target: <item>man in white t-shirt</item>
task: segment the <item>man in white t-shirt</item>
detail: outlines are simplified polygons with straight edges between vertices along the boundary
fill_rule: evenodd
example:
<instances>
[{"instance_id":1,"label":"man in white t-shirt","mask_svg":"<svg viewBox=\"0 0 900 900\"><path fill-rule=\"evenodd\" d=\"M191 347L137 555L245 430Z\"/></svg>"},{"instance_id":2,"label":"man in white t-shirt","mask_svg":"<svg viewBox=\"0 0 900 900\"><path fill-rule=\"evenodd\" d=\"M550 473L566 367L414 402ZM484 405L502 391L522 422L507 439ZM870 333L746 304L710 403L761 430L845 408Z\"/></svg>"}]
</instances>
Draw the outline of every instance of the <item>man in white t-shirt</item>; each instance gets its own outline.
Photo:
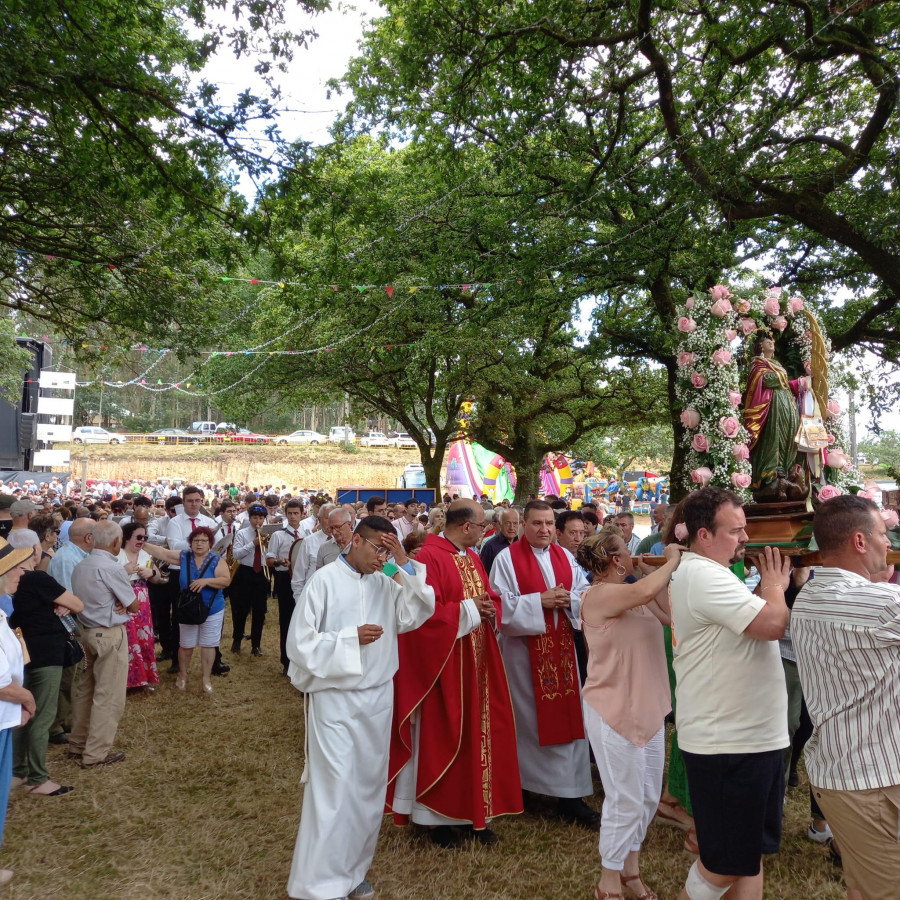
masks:
<instances>
[{"instance_id":1,"label":"man in white t-shirt","mask_svg":"<svg viewBox=\"0 0 900 900\"><path fill-rule=\"evenodd\" d=\"M739 498L729 490L709 486L689 494L682 508L690 545L671 581L672 628L679 745L684 756L701 858L693 864L679 900L717 900L734 887L729 897L762 898L762 855L779 850L784 790L783 749L788 746L786 689L777 639L783 635L789 616L783 593L789 581L790 561L768 546L756 561L762 579L754 595L728 567L743 560L748 537L744 512Z\"/></svg>"}]
</instances>

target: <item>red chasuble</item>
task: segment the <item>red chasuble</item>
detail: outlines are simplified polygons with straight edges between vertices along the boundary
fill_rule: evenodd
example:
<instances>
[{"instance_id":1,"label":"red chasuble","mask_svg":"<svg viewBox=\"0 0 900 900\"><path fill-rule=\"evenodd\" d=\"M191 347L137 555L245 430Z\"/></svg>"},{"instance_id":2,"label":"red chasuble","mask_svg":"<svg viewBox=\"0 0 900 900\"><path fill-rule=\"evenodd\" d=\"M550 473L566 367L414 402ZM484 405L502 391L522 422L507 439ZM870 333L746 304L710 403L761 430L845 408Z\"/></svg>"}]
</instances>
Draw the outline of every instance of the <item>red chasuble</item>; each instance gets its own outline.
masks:
<instances>
[{"instance_id":1,"label":"red chasuble","mask_svg":"<svg viewBox=\"0 0 900 900\"><path fill-rule=\"evenodd\" d=\"M544 608L545 634L528 637L536 707L539 743L543 746L567 743L584 737L582 705L572 628L565 611ZM509 547L520 594L542 593L549 588L531 547L526 540L519 540ZM569 591L572 586L572 568L564 550L551 542L549 549L556 584L561 584Z\"/></svg>"},{"instance_id":2,"label":"red chasuble","mask_svg":"<svg viewBox=\"0 0 900 900\"><path fill-rule=\"evenodd\" d=\"M415 560L426 565L426 580L436 593L436 609L432 617L420 628L399 636L399 668L394 680L395 693L386 808L391 813L395 778L412 756L410 716L419 709L419 754L415 801L448 818L471 821L476 829L486 828L486 820L499 815L523 812L523 806L516 745L514 715L504 666L492 625L483 623L466 636L458 639L461 602L488 593L493 600L499 624L501 599L490 588L487 576L477 554L470 550L464 556L444 537L429 535ZM395 824L407 824L408 816L394 813Z\"/></svg>"}]
</instances>

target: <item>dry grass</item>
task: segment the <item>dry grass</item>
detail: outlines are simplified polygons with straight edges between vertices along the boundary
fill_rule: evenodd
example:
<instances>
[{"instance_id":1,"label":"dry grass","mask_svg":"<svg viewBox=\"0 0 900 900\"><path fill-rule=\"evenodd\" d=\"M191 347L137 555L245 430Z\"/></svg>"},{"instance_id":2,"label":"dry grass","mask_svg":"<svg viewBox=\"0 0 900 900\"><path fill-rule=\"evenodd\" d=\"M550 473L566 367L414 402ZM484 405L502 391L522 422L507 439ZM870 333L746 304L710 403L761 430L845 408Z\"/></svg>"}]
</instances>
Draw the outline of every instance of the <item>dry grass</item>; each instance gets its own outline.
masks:
<instances>
[{"instance_id":1,"label":"dry grass","mask_svg":"<svg viewBox=\"0 0 900 900\"><path fill-rule=\"evenodd\" d=\"M146 443L120 446L91 445L72 448L71 469L76 478L81 476L83 458L88 460L87 478L112 480L129 479L153 480L160 477L181 478L190 482L272 484L324 489L332 492L339 487L358 485L382 489L394 488L406 464L420 462L417 451L380 448L360 448L359 453L349 454L334 446L289 447L244 445L157 446Z\"/></svg>"},{"instance_id":2,"label":"dry grass","mask_svg":"<svg viewBox=\"0 0 900 900\"><path fill-rule=\"evenodd\" d=\"M186 695L174 691L174 676L164 674L156 695L129 697L116 745L127 752L126 762L86 772L65 758L64 748L50 746L50 776L78 788L63 798L31 798L18 792L11 798L1 862L17 872L6 896L20 900L264 900L284 897L301 804L302 720L300 696L280 673L277 646L277 614L270 613L265 632L263 659L225 654L233 669L227 677L214 679L215 695L199 697L199 660L195 658ZM557 900L588 899L600 870L595 835L531 813L494 823L502 841L493 849L438 850L412 830L394 828L386 819L370 876L380 898L392 900ZM828 862L822 849L805 839L809 805L804 786L790 791L782 852L768 864L766 897L835 900L844 896L839 871ZM643 858L646 878L664 900L677 898L691 859L681 851L682 833L672 827L653 825Z\"/></svg>"}]
</instances>

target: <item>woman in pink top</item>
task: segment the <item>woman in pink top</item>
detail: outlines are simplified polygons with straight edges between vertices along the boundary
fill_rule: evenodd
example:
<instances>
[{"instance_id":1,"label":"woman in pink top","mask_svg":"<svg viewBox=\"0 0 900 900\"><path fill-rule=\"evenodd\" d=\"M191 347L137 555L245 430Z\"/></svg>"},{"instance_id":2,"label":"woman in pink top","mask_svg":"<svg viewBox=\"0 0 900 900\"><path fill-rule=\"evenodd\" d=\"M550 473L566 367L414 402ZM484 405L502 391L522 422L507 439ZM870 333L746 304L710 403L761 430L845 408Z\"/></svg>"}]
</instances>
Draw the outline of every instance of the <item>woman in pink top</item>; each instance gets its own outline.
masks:
<instances>
[{"instance_id":1,"label":"woman in pink top","mask_svg":"<svg viewBox=\"0 0 900 900\"><path fill-rule=\"evenodd\" d=\"M674 544L665 547L666 564L655 569L643 568L647 575L635 583L624 582L634 572L631 555L618 529L604 529L580 545L577 561L594 575L592 586L583 594L581 610L583 630L589 653L586 682L583 687L583 707L586 727L605 792L599 847L603 871L595 892L595 900L610 900L628 895L643 900L658 900L657 895L643 883L639 867L639 852L661 796L664 761L664 720L671 708L662 626L670 622L665 591L671 575L678 565L682 548Z\"/></svg>"}]
</instances>

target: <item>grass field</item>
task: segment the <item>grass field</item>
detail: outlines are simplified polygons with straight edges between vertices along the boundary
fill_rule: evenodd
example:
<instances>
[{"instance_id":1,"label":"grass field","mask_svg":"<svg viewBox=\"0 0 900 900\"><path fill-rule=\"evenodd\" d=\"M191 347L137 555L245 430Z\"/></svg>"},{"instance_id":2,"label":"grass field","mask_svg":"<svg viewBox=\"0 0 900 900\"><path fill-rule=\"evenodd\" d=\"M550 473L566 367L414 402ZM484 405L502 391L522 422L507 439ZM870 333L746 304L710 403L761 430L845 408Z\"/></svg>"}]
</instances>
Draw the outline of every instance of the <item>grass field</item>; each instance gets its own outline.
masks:
<instances>
[{"instance_id":1,"label":"grass field","mask_svg":"<svg viewBox=\"0 0 900 900\"><path fill-rule=\"evenodd\" d=\"M35 798L16 791L11 797L0 864L16 871L5 896L19 900L275 900L286 898L285 887L300 814L303 743L301 698L279 671L276 614L270 613L264 635L264 658L224 653L233 670L226 677L213 679L215 694L199 696L199 659L195 659L186 694L174 690L174 676L163 674L155 695L129 697L116 744L128 758L106 769L84 771L66 758L64 748L50 745L50 777L77 789L61 798ZM395 900L589 900L599 871L596 835L532 813L495 822L501 841L496 847L441 851L410 829L397 829L385 820L370 877L380 899ZM809 812L804 777L800 788L789 791L782 852L768 863L766 899L835 900L844 896L840 872L827 861L824 851L804 838ZM645 878L664 900L676 898L692 859L681 850L683 833L669 826L652 825L644 856Z\"/></svg>"},{"instance_id":2,"label":"grass field","mask_svg":"<svg viewBox=\"0 0 900 900\"><path fill-rule=\"evenodd\" d=\"M71 470L75 478L81 478L82 460L87 459L87 479L121 480L128 479L154 480L158 478L180 478L190 482L266 484L284 484L302 489L316 488L332 492L339 487L355 485L387 489L396 487L397 479L407 464L420 462L418 451L381 448L360 448L358 453L347 453L337 446L282 447L276 446L234 445L162 446L147 444L127 444L118 446L102 445L72 446Z\"/></svg>"}]
</instances>

